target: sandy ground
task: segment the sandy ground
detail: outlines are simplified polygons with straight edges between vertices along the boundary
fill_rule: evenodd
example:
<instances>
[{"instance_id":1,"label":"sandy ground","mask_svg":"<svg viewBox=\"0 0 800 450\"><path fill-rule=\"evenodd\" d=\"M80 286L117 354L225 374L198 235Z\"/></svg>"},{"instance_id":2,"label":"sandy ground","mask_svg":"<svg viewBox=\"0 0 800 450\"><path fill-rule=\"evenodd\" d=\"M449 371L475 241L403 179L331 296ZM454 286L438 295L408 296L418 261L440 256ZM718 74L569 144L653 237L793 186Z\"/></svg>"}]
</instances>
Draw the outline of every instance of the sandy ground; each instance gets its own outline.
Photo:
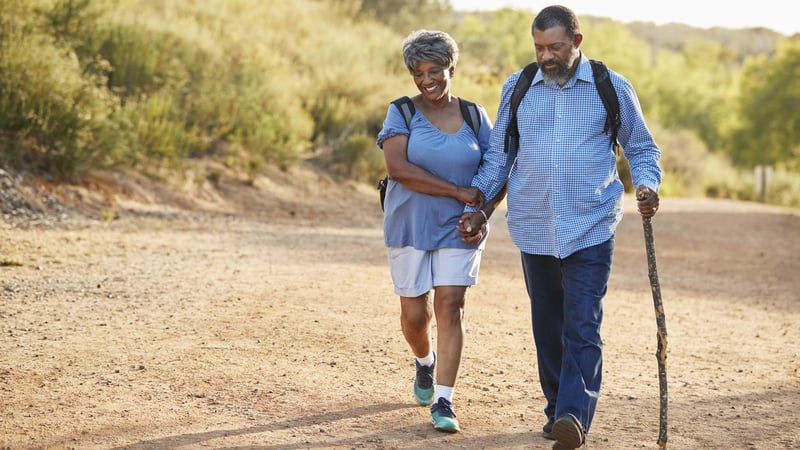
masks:
<instances>
[{"instance_id":1,"label":"sandy ground","mask_svg":"<svg viewBox=\"0 0 800 450\"><path fill-rule=\"evenodd\" d=\"M7 214L0 230L0 449L101 449L228 448L271 449L549 449L552 443L539 436L544 417L518 252L509 241L502 215L496 214L478 285L469 291L466 310L467 340L454 403L463 431L452 435L433 431L427 408L415 406L411 392L413 361L399 329L398 304L387 273L377 193L368 186L342 185L306 173L265 176L250 184L224 181L160 203L159 196L140 187L141 178L97 198L88 184L70 194L94 205L93 215L65 220L21 221ZM654 225L659 274L669 336L667 370L669 388L668 449L800 449L800 326L800 211L740 202L665 198ZM655 314L648 280L642 225L629 200L619 233L603 328L605 346L604 385L587 449L657 448L659 412Z\"/></svg>"}]
</instances>

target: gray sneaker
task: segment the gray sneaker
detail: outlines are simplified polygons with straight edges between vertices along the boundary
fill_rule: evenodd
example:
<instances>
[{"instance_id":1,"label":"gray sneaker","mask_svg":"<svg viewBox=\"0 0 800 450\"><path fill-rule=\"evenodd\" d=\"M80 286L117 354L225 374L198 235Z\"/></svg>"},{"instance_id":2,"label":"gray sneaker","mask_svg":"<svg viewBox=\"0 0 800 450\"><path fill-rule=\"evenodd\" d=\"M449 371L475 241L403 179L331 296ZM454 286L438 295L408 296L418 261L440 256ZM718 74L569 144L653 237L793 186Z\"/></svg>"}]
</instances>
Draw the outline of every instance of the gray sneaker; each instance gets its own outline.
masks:
<instances>
[{"instance_id":1,"label":"gray sneaker","mask_svg":"<svg viewBox=\"0 0 800 450\"><path fill-rule=\"evenodd\" d=\"M431 405L433 401L434 391L434 372L436 361L436 356L434 352L434 363L429 366L421 365L415 359L416 370L416 374L414 382L414 397L418 404L424 406Z\"/></svg>"}]
</instances>

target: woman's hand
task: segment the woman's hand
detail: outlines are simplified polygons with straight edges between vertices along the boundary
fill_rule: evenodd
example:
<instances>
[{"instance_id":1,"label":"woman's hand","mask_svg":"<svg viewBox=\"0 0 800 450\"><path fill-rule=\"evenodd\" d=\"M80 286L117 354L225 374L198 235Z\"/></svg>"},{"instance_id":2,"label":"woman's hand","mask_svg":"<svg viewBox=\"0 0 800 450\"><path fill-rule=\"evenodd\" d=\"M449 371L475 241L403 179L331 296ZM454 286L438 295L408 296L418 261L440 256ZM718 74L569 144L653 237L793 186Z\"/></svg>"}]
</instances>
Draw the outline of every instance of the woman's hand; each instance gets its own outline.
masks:
<instances>
[{"instance_id":1,"label":"woman's hand","mask_svg":"<svg viewBox=\"0 0 800 450\"><path fill-rule=\"evenodd\" d=\"M485 199L484 195L478 188L471 186L458 186L456 192L456 198L471 207L480 208L484 206Z\"/></svg>"}]
</instances>

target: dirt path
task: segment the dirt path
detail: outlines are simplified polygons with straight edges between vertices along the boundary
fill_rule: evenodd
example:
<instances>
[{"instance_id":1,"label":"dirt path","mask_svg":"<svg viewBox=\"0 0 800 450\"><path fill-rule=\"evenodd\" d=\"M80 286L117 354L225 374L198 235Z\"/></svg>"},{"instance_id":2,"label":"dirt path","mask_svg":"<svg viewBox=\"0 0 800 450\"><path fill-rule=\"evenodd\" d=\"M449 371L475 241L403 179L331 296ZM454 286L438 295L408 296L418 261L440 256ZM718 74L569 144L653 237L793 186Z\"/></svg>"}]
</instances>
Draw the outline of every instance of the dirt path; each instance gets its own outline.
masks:
<instances>
[{"instance_id":1,"label":"dirt path","mask_svg":"<svg viewBox=\"0 0 800 450\"><path fill-rule=\"evenodd\" d=\"M478 286L470 291L466 312L468 336L454 402L464 432L450 436L432 431L427 408L414 406L411 394L413 363L399 330L398 307L388 278L376 195L371 189L323 184L307 192L284 190L263 180L249 194L237 192L240 203L218 213L161 215L123 214L120 220L24 229L8 225L0 231L0 326L0 448L98 449L209 448L312 449L342 448L417 449L429 448L548 449L552 443L540 437L544 403L538 387L528 308L516 249L509 243L502 217L495 216ZM800 449L800 326L800 214L795 211L727 201L665 199L654 223L660 277L669 333L669 447L673 449ZM604 385L588 449L658 448L658 384L655 359L656 329L640 220L630 209L620 228L603 329L605 344Z\"/></svg>"}]
</instances>

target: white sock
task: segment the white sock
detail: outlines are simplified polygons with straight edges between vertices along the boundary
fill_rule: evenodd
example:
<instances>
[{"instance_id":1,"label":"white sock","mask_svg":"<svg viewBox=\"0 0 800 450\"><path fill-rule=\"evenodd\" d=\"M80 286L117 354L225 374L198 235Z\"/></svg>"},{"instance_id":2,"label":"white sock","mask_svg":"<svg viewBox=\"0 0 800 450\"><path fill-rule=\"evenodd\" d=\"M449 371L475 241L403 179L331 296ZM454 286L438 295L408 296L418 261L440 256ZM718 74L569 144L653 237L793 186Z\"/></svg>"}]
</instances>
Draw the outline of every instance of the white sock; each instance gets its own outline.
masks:
<instances>
[{"instance_id":1,"label":"white sock","mask_svg":"<svg viewBox=\"0 0 800 450\"><path fill-rule=\"evenodd\" d=\"M453 395L454 387L447 386L441 385L436 384L434 392L434 402L438 402L438 398L444 398L452 403L452 399Z\"/></svg>"},{"instance_id":2,"label":"white sock","mask_svg":"<svg viewBox=\"0 0 800 450\"><path fill-rule=\"evenodd\" d=\"M435 362L435 358L433 352L431 351L426 357L422 358L416 358L417 362L422 365L426 366L430 366Z\"/></svg>"}]
</instances>

